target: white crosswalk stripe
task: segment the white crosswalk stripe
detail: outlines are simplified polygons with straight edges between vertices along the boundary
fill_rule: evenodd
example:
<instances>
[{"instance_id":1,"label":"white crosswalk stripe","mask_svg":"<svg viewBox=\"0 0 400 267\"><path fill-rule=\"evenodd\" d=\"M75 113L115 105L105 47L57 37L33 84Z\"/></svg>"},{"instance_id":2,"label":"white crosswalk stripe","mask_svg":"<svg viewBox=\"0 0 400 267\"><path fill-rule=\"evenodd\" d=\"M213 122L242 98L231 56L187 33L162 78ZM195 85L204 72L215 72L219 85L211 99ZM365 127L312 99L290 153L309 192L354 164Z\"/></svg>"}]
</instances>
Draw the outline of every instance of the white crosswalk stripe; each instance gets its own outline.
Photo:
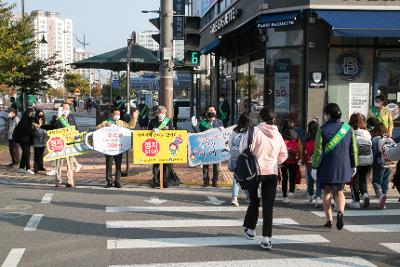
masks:
<instances>
[{"instance_id":1,"label":"white crosswalk stripe","mask_svg":"<svg viewBox=\"0 0 400 267\"><path fill-rule=\"evenodd\" d=\"M44 215L42 214L33 214L30 219L27 223L24 229L24 231L35 231L37 228L40 222Z\"/></svg>"},{"instance_id":2,"label":"white crosswalk stripe","mask_svg":"<svg viewBox=\"0 0 400 267\"><path fill-rule=\"evenodd\" d=\"M400 216L400 209L394 209L374 210L366 210L360 209L362 210L345 210L344 214L346 218L347 217L361 217L366 216L364 217L377 216ZM319 217L325 217L325 212L323 211L313 211L311 212ZM336 216L336 212L332 215Z\"/></svg>"},{"instance_id":3,"label":"white crosswalk stripe","mask_svg":"<svg viewBox=\"0 0 400 267\"><path fill-rule=\"evenodd\" d=\"M400 254L400 243L381 243L381 245L386 247Z\"/></svg>"},{"instance_id":4,"label":"white crosswalk stripe","mask_svg":"<svg viewBox=\"0 0 400 267\"><path fill-rule=\"evenodd\" d=\"M396 232L400 232L400 224L371 224L369 225L346 225L345 224L344 229L350 231L350 232L365 233L380 233L378 232L385 233Z\"/></svg>"},{"instance_id":5,"label":"white crosswalk stripe","mask_svg":"<svg viewBox=\"0 0 400 267\"><path fill-rule=\"evenodd\" d=\"M183 213L204 212L229 212L246 211L248 207L241 207L207 206L168 206L164 207L156 206L146 206L142 207L128 206L117 206L113 207L106 207L106 212L108 213L131 212L135 212L139 213L146 212L179 212Z\"/></svg>"},{"instance_id":6,"label":"white crosswalk stripe","mask_svg":"<svg viewBox=\"0 0 400 267\"><path fill-rule=\"evenodd\" d=\"M233 219L197 219L193 220L186 219L182 220L129 220L111 221L107 221L106 224L107 228L178 228L201 227L239 227L243 225L243 220ZM295 225L299 223L289 218L283 218L281 219L274 219L274 225ZM262 224L262 220L259 220L259 224Z\"/></svg>"},{"instance_id":7,"label":"white crosswalk stripe","mask_svg":"<svg viewBox=\"0 0 400 267\"><path fill-rule=\"evenodd\" d=\"M107 243L107 249L132 249L155 248L170 248L193 247L237 246L240 245L258 245L260 242L262 237L257 237L257 240L249 240L242 236L219 236L215 237L206 237L184 238L166 238L144 239L132 239L110 240ZM330 241L319 235L277 235L273 237L273 244L289 244L322 243L327 243Z\"/></svg>"},{"instance_id":8,"label":"white crosswalk stripe","mask_svg":"<svg viewBox=\"0 0 400 267\"><path fill-rule=\"evenodd\" d=\"M266 266L271 267L294 266L299 267L308 267L312 266L325 267L346 267L350 266L365 267L377 267L374 264L359 257L321 257L319 258L290 258L276 259L254 260L232 261L219 261L199 262L195 262L159 264L128 265L112 265L109 267L164 267L167 265L170 267L224 267L241 266L264 267Z\"/></svg>"},{"instance_id":9,"label":"white crosswalk stripe","mask_svg":"<svg viewBox=\"0 0 400 267\"><path fill-rule=\"evenodd\" d=\"M16 267L20 261L25 251L25 248L12 248L5 260L1 266L2 267Z\"/></svg>"}]
</instances>

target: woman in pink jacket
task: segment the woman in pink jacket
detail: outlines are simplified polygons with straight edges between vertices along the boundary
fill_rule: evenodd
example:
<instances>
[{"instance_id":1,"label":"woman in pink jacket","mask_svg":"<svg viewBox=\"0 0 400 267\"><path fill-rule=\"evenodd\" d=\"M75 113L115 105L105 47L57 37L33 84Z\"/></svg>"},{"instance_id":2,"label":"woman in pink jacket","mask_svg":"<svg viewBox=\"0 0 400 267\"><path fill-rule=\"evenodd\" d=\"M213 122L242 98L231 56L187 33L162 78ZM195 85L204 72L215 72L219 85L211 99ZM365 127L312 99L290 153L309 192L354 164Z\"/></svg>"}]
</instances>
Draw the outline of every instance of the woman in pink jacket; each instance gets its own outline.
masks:
<instances>
[{"instance_id":1,"label":"woman in pink jacket","mask_svg":"<svg viewBox=\"0 0 400 267\"><path fill-rule=\"evenodd\" d=\"M276 192L278 173L278 166L284 162L288 156L287 149L284 141L275 124L275 114L267 108L263 108L260 112L259 117L260 124L254 129L253 141L251 147L252 153L257 160L259 165L259 172L258 179L261 183L261 194L263 210L263 236L260 246L265 249L272 249L271 239L272 235L273 208ZM256 236L255 229L258 220L260 200L258 196L258 188L249 191L250 202L244 222L244 228L245 236L249 239L254 240Z\"/></svg>"}]
</instances>

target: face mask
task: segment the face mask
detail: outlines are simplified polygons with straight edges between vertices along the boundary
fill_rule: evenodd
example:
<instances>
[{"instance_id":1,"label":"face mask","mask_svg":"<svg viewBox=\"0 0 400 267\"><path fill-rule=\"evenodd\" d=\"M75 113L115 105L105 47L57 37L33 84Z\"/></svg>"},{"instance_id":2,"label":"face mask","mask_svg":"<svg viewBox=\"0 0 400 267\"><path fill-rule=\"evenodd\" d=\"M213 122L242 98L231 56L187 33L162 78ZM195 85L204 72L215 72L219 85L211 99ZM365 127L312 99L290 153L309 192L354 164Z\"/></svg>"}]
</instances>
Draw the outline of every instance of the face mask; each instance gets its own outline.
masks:
<instances>
[{"instance_id":1,"label":"face mask","mask_svg":"<svg viewBox=\"0 0 400 267\"><path fill-rule=\"evenodd\" d=\"M70 113L70 110L63 110L63 115L67 117Z\"/></svg>"},{"instance_id":2,"label":"face mask","mask_svg":"<svg viewBox=\"0 0 400 267\"><path fill-rule=\"evenodd\" d=\"M224 98L220 98L219 100L220 102L224 102Z\"/></svg>"},{"instance_id":3,"label":"face mask","mask_svg":"<svg viewBox=\"0 0 400 267\"><path fill-rule=\"evenodd\" d=\"M375 101L374 106L377 108L381 107L381 103L376 102Z\"/></svg>"},{"instance_id":4,"label":"face mask","mask_svg":"<svg viewBox=\"0 0 400 267\"><path fill-rule=\"evenodd\" d=\"M166 116L165 114L159 114L158 116L160 120L164 120Z\"/></svg>"},{"instance_id":5,"label":"face mask","mask_svg":"<svg viewBox=\"0 0 400 267\"><path fill-rule=\"evenodd\" d=\"M113 115L113 120L116 121L120 120L120 115L115 115L114 117Z\"/></svg>"},{"instance_id":6,"label":"face mask","mask_svg":"<svg viewBox=\"0 0 400 267\"><path fill-rule=\"evenodd\" d=\"M208 118L214 118L215 117L215 113L213 112L208 112L207 115Z\"/></svg>"},{"instance_id":7,"label":"face mask","mask_svg":"<svg viewBox=\"0 0 400 267\"><path fill-rule=\"evenodd\" d=\"M141 104L145 104L145 101L141 101Z\"/></svg>"}]
</instances>

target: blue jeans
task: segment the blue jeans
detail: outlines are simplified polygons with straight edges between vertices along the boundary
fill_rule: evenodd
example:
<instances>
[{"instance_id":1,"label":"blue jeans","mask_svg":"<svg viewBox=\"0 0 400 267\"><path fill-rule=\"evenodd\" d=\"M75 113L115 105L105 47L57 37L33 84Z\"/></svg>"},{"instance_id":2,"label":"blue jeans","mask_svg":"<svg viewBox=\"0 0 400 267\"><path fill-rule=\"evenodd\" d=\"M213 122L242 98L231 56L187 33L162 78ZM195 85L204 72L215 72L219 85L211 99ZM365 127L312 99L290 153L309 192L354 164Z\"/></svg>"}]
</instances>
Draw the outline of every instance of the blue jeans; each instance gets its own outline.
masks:
<instances>
[{"instance_id":1,"label":"blue jeans","mask_svg":"<svg viewBox=\"0 0 400 267\"><path fill-rule=\"evenodd\" d=\"M389 181L391 173L391 169L389 168L382 168L384 167L374 165L373 168L373 186L376 194L378 195L383 194L387 194L389 187Z\"/></svg>"},{"instance_id":2,"label":"blue jeans","mask_svg":"<svg viewBox=\"0 0 400 267\"><path fill-rule=\"evenodd\" d=\"M232 177L232 198L237 198L239 193L239 185L234 177Z\"/></svg>"},{"instance_id":3,"label":"blue jeans","mask_svg":"<svg viewBox=\"0 0 400 267\"><path fill-rule=\"evenodd\" d=\"M320 186L319 182L313 180L311 173L312 169L310 165L308 164L306 164L307 180L307 191L310 197L314 195L314 181L316 185L316 197L322 198L322 190Z\"/></svg>"}]
</instances>

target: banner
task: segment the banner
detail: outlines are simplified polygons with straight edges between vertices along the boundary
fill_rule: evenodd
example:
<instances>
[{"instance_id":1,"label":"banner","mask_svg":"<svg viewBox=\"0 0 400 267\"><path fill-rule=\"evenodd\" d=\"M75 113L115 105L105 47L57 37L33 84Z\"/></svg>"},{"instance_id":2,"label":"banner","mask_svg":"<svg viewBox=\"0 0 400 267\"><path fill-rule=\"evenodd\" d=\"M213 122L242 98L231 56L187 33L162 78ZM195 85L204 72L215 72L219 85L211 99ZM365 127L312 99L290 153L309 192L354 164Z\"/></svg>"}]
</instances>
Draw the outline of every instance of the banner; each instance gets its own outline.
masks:
<instances>
[{"instance_id":1,"label":"banner","mask_svg":"<svg viewBox=\"0 0 400 267\"><path fill-rule=\"evenodd\" d=\"M132 148L132 134L131 130L126 128L115 125L110 126L101 128L92 133L87 134L85 140L86 145L92 149L97 151L103 154L113 156L118 155L127 151ZM89 141L92 135L92 140L91 145Z\"/></svg>"},{"instance_id":2,"label":"banner","mask_svg":"<svg viewBox=\"0 0 400 267\"><path fill-rule=\"evenodd\" d=\"M229 142L233 129L237 126L232 126L223 130L217 129L212 129L201 133L189 134L188 141L189 160L189 165L193 166L215 164L220 163L226 161L230 159L230 153Z\"/></svg>"},{"instance_id":3,"label":"banner","mask_svg":"<svg viewBox=\"0 0 400 267\"><path fill-rule=\"evenodd\" d=\"M156 132L147 130L143 130L139 131L134 131L133 141L134 139L133 159L134 157L133 164L157 164L161 163L165 164L172 163L187 163L187 131L179 130L174 131L172 130Z\"/></svg>"},{"instance_id":4,"label":"banner","mask_svg":"<svg viewBox=\"0 0 400 267\"><path fill-rule=\"evenodd\" d=\"M354 113L358 113L362 114L367 118L370 106L369 104L370 92L370 84L368 83L349 83L349 117Z\"/></svg>"},{"instance_id":5,"label":"banner","mask_svg":"<svg viewBox=\"0 0 400 267\"><path fill-rule=\"evenodd\" d=\"M70 126L70 127L48 131L47 133L49 137L47 144L48 154L44 157L43 161L51 161L72 156L80 155L87 151L91 150L90 147L85 144L85 140L86 132L79 133L75 128L75 126Z\"/></svg>"}]
</instances>

